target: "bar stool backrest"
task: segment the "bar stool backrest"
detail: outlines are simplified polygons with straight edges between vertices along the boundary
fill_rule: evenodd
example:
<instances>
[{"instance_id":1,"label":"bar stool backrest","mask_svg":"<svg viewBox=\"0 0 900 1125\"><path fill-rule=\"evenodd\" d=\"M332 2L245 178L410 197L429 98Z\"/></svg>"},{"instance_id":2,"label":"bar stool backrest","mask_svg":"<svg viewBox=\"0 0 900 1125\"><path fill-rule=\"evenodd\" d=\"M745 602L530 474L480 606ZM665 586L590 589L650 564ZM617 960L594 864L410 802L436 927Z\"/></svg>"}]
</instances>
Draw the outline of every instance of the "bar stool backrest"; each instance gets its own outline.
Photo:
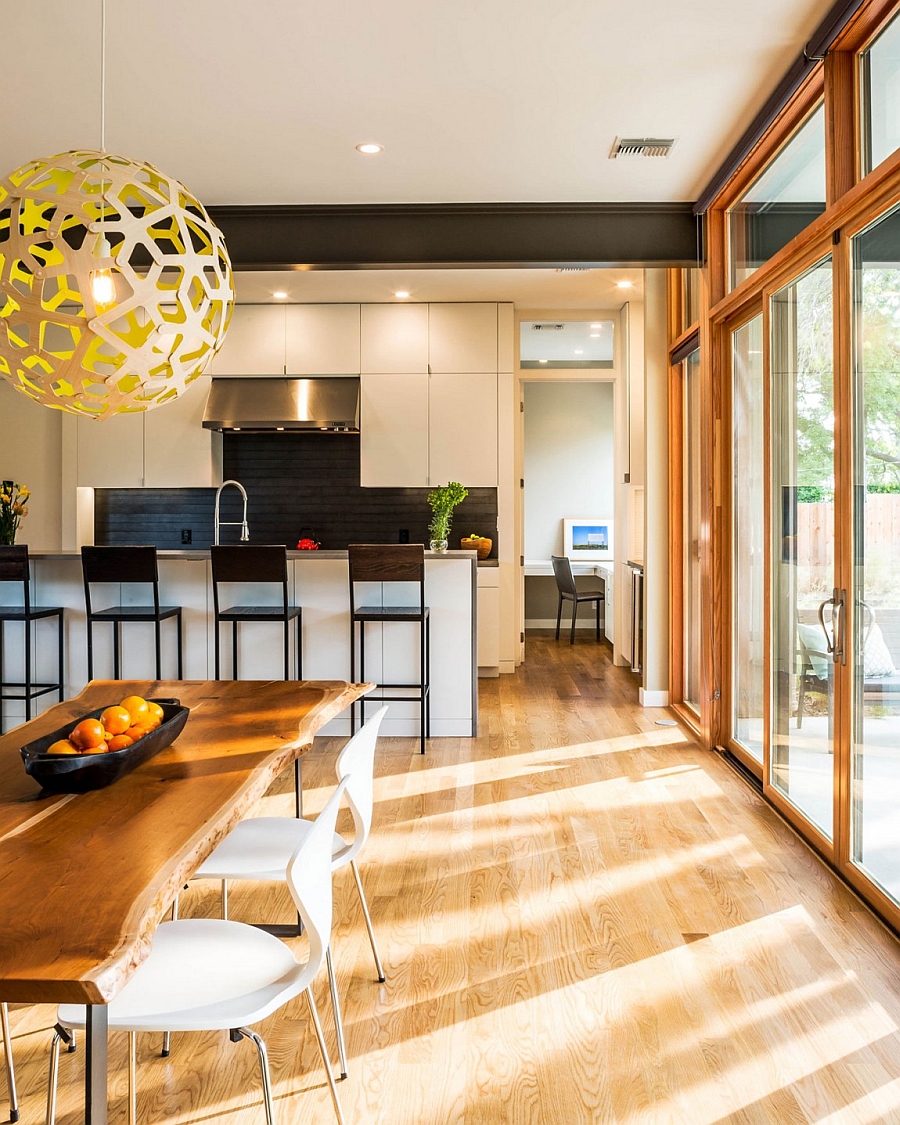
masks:
<instances>
[{"instance_id":1,"label":"bar stool backrest","mask_svg":"<svg viewBox=\"0 0 900 1125\"><path fill-rule=\"evenodd\" d=\"M558 590L560 594L567 594L573 597L577 594L577 589L571 566L570 560L564 556L551 556L551 561Z\"/></svg>"},{"instance_id":2,"label":"bar stool backrest","mask_svg":"<svg viewBox=\"0 0 900 1125\"><path fill-rule=\"evenodd\" d=\"M27 545L2 545L0 549L0 582L14 582L23 584L23 602L26 613L30 608L30 578Z\"/></svg>"},{"instance_id":3,"label":"bar stool backrest","mask_svg":"<svg viewBox=\"0 0 900 1125\"><path fill-rule=\"evenodd\" d=\"M424 544L348 544L349 580L352 612L354 608L354 584L358 582L414 582L420 585L420 607L424 605L424 587L425 565Z\"/></svg>"},{"instance_id":4,"label":"bar stool backrest","mask_svg":"<svg viewBox=\"0 0 900 1125\"><path fill-rule=\"evenodd\" d=\"M288 580L286 547L281 544L231 544L227 545L214 545L210 548L215 612L219 612L218 583L279 583L282 587L284 609L287 614L288 597L287 586Z\"/></svg>"},{"instance_id":5,"label":"bar stool backrest","mask_svg":"<svg viewBox=\"0 0 900 1125\"><path fill-rule=\"evenodd\" d=\"M155 546L82 546L81 553L87 612L91 613L90 587L92 583L116 583L129 582L150 584L153 588L153 602L155 610L159 611L159 596L157 550Z\"/></svg>"}]
</instances>

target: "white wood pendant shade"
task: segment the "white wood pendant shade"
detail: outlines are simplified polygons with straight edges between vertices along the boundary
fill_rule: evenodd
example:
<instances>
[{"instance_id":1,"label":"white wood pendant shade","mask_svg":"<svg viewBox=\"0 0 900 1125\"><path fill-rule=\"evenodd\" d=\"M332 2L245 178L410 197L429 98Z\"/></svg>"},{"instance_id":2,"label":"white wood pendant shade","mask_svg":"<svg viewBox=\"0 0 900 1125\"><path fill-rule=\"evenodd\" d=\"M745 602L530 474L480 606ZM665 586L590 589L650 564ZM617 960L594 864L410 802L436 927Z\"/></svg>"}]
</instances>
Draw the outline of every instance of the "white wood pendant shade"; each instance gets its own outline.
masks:
<instances>
[{"instance_id":1,"label":"white wood pendant shade","mask_svg":"<svg viewBox=\"0 0 900 1125\"><path fill-rule=\"evenodd\" d=\"M78 150L32 161L0 181L0 375L26 395L49 407L99 419L151 409L177 397L203 371L224 340L234 302L232 269L222 235L201 204L182 184L146 163L92 150ZM111 304L99 304L103 286L92 284L99 271L108 271L116 294Z\"/></svg>"}]
</instances>

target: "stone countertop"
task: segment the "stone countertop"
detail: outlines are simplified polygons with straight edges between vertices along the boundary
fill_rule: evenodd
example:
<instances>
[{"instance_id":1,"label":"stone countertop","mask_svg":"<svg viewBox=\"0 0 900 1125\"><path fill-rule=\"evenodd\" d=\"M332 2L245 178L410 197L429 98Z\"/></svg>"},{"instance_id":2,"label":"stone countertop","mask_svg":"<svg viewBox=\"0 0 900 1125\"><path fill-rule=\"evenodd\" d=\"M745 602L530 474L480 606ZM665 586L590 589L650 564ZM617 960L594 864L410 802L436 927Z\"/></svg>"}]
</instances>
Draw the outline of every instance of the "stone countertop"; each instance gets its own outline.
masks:
<instances>
[{"instance_id":1,"label":"stone countertop","mask_svg":"<svg viewBox=\"0 0 900 1125\"><path fill-rule=\"evenodd\" d=\"M160 549L157 554L161 561L177 560L207 560L211 557L209 549ZM349 553L345 550L329 550L301 551L288 549L287 554L288 560L301 559L346 560ZM81 558L80 550L59 550L57 551L29 551L29 558L33 560L76 560ZM477 551L450 550L442 553L425 550L426 560L444 559L477 560ZM484 565L496 565L496 560L485 560Z\"/></svg>"}]
</instances>

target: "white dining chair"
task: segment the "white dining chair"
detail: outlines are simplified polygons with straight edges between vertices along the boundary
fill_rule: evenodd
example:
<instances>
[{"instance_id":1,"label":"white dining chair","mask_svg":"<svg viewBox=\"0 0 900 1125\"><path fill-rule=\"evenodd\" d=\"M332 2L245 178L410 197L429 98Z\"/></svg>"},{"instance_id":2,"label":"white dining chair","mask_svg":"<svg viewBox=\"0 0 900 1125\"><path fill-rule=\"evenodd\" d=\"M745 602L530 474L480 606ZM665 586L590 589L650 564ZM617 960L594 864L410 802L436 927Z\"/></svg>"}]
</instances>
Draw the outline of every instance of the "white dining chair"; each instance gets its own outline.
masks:
<instances>
[{"instance_id":1,"label":"white dining chair","mask_svg":"<svg viewBox=\"0 0 900 1125\"><path fill-rule=\"evenodd\" d=\"M314 822L290 817L261 817L242 820L200 866L192 877L222 880L222 915L227 918L228 904L227 892L229 880L283 881L287 860L312 829ZM353 872L379 982L384 982L385 976L357 863L357 857L368 839L373 816L374 760L379 728L388 708L382 707L351 737L337 758L336 771L338 779L347 781L346 793L355 828L353 840L349 843L340 835L334 834L332 866L334 871L349 865ZM326 957L337 1035L342 1077L347 1077L346 1050L330 948Z\"/></svg>"},{"instance_id":2,"label":"white dining chair","mask_svg":"<svg viewBox=\"0 0 900 1125\"><path fill-rule=\"evenodd\" d=\"M19 1121L19 1115L10 1029L7 1003L3 1001L0 1005L0 1027L2 1031L4 1046L4 1054L10 1110L9 1122L15 1122Z\"/></svg>"},{"instance_id":3,"label":"white dining chair","mask_svg":"<svg viewBox=\"0 0 900 1125\"><path fill-rule=\"evenodd\" d=\"M159 925L149 955L109 1006L109 1029L129 1032L129 1122L134 1125L136 1112L135 1032L228 1030L233 1043L248 1037L257 1048L268 1125L274 1125L274 1109L265 1041L247 1025L260 1022L302 992L305 996L339 1125L344 1122L311 985L326 957L332 918L331 853L338 808L348 783L341 781L324 809L285 864L284 876L303 922L309 943L309 959L301 965L285 942L252 925L215 919L185 919ZM85 1028L85 1006L61 1005L52 1046L46 1124L54 1125L60 1044L75 1029Z\"/></svg>"}]
</instances>

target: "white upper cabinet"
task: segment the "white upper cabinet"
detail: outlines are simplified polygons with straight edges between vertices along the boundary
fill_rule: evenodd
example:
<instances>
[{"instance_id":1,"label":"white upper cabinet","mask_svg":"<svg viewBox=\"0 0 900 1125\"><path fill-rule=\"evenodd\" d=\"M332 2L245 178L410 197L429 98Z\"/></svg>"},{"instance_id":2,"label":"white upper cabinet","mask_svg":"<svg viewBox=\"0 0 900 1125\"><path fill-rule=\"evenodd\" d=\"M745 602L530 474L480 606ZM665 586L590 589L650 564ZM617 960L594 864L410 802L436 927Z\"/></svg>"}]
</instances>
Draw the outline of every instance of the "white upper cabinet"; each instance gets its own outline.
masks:
<instances>
[{"instance_id":1,"label":"white upper cabinet","mask_svg":"<svg viewBox=\"0 0 900 1125\"><path fill-rule=\"evenodd\" d=\"M214 484L212 456L212 432L201 426L210 383L209 377L201 377L176 399L144 414L144 483L146 487L209 487Z\"/></svg>"},{"instance_id":2,"label":"white upper cabinet","mask_svg":"<svg viewBox=\"0 0 900 1125\"><path fill-rule=\"evenodd\" d=\"M285 307L272 305L237 305L223 345L206 373L214 375L262 375L283 376L285 369Z\"/></svg>"},{"instance_id":3,"label":"white upper cabinet","mask_svg":"<svg viewBox=\"0 0 900 1125\"><path fill-rule=\"evenodd\" d=\"M429 362L431 373L473 372L496 373L498 369L497 330L497 305L493 303L449 303L429 305Z\"/></svg>"},{"instance_id":4,"label":"white upper cabinet","mask_svg":"<svg viewBox=\"0 0 900 1125\"><path fill-rule=\"evenodd\" d=\"M514 305L510 303L501 303L497 305L498 323L498 350L497 371L503 373L513 372L515 357L515 326Z\"/></svg>"},{"instance_id":5,"label":"white upper cabinet","mask_svg":"<svg viewBox=\"0 0 900 1125\"><path fill-rule=\"evenodd\" d=\"M421 374L391 374L361 375L360 440L361 486L366 487L419 487L428 484L428 376Z\"/></svg>"},{"instance_id":6,"label":"white upper cabinet","mask_svg":"<svg viewBox=\"0 0 900 1125\"><path fill-rule=\"evenodd\" d=\"M144 412L118 415L102 422L82 417L76 418L77 448L77 482L78 486L136 488L142 487L144 472Z\"/></svg>"},{"instance_id":7,"label":"white upper cabinet","mask_svg":"<svg viewBox=\"0 0 900 1125\"><path fill-rule=\"evenodd\" d=\"M361 372L375 374L426 373L428 361L428 306L424 304L370 304L361 307Z\"/></svg>"},{"instance_id":8,"label":"white upper cabinet","mask_svg":"<svg viewBox=\"0 0 900 1125\"><path fill-rule=\"evenodd\" d=\"M315 305L293 304L285 306L286 326L286 374L298 376L309 375L358 375L360 371L360 306L356 304L325 304Z\"/></svg>"},{"instance_id":9,"label":"white upper cabinet","mask_svg":"<svg viewBox=\"0 0 900 1125\"><path fill-rule=\"evenodd\" d=\"M429 378L429 485L433 487L457 480L467 487L492 487L498 484L497 395L497 374L433 374Z\"/></svg>"}]
</instances>

